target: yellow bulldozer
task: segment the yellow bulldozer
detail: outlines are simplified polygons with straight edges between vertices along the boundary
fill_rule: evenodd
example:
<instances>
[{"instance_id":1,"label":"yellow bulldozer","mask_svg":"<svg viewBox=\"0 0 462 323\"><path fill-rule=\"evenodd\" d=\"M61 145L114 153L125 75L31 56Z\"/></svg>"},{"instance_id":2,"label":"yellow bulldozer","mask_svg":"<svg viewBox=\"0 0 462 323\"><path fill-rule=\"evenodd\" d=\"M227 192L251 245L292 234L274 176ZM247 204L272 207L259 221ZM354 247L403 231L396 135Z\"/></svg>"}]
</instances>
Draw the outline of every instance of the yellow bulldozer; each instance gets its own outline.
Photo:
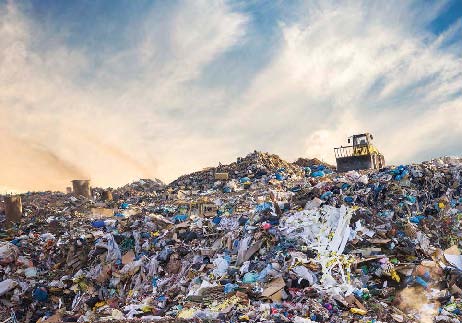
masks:
<instances>
[{"instance_id":1,"label":"yellow bulldozer","mask_svg":"<svg viewBox=\"0 0 462 323\"><path fill-rule=\"evenodd\" d=\"M344 172L352 170L373 169L382 169L385 165L385 160L383 156L372 143L373 137L371 133L355 134L348 138L348 146L342 146L334 149L338 172Z\"/></svg>"}]
</instances>

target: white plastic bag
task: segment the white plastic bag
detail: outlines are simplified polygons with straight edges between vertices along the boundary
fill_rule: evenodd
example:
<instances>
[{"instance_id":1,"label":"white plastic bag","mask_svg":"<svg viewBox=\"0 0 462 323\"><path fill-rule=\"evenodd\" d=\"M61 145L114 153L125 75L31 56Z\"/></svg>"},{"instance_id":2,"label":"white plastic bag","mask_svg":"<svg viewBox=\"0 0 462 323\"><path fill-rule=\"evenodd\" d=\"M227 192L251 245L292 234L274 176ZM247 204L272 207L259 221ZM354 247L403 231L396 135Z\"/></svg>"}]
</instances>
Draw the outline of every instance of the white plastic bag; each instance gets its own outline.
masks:
<instances>
[{"instance_id":1,"label":"white plastic bag","mask_svg":"<svg viewBox=\"0 0 462 323\"><path fill-rule=\"evenodd\" d=\"M13 262L17 260L19 255L19 249L13 244L9 242L0 242L0 265L6 265Z\"/></svg>"},{"instance_id":2,"label":"white plastic bag","mask_svg":"<svg viewBox=\"0 0 462 323\"><path fill-rule=\"evenodd\" d=\"M227 272L229 265L227 260L221 257L219 257L213 261L213 264L217 267L213 270L213 274L218 277L220 277L224 276Z\"/></svg>"},{"instance_id":3,"label":"white plastic bag","mask_svg":"<svg viewBox=\"0 0 462 323\"><path fill-rule=\"evenodd\" d=\"M0 283L0 296L1 296L7 293L16 287L18 284L17 282L11 279L7 279L1 282Z\"/></svg>"},{"instance_id":4,"label":"white plastic bag","mask_svg":"<svg viewBox=\"0 0 462 323\"><path fill-rule=\"evenodd\" d=\"M105 243L101 242L96 244L97 247L106 248L107 250L106 261L111 263L121 259L121 252L118 245L113 236L111 233L106 233L102 238L102 239L108 241Z\"/></svg>"},{"instance_id":5,"label":"white plastic bag","mask_svg":"<svg viewBox=\"0 0 462 323\"><path fill-rule=\"evenodd\" d=\"M248 272L249 271L250 261L245 261L240 268L240 274L242 275Z\"/></svg>"},{"instance_id":6,"label":"white plastic bag","mask_svg":"<svg viewBox=\"0 0 462 323\"><path fill-rule=\"evenodd\" d=\"M297 266L292 269L292 270L297 276L299 278L299 282L301 279L305 279L309 281L310 286L313 286L317 280L316 277L313 272L310 271L310 270L303 266Z\"/></svg>"},{"instance_id":7,"label":"white plastic bag","mask_svg":"<svg viewBox=\"0 0 462 323\"><path fill-rule=\"evenodd\" d=\"M237 259L236 265L241 265L244 260L244 257L249 247L249 243L252 237L250 236L248 236L239 241L239 245Z\"/></svg>"}]
</instances>

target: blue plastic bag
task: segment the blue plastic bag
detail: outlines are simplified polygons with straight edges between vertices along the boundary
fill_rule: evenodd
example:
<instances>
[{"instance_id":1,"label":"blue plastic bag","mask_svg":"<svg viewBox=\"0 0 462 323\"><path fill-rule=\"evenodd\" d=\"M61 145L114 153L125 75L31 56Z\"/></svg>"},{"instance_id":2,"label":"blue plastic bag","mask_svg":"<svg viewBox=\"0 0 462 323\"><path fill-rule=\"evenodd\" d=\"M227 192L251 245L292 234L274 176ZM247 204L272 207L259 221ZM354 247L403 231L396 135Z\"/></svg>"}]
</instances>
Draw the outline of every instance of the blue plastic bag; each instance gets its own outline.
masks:
<instances>
[{"instance_id":1,"label":"blue plastic bag","mask_svg":"<svg viewBox=\"0 0 462 323\"><path fill-rule=\"evenodd\" d=\"M228 294L234 291L238 286L238 285L230 283L228 283L224 285L224 293L227 294Z\"/></svg>"},{"instance_id":2,"label":"blue plastic bag","mask_svg":"<svg viewBox=\"0 0 462 323\"><path fill-rule=\"evenodd\" d=\"M409 218L409 221L412 223L419 224L421 220L425 219L425 216L420 215L418 216L414 216Z\"/></svg>"},{"instance_id":3,"label":"blue plastic bag","mask_svg":"<svg viewBox=\"0 0 462 323\"><path fill-rule=\"evenodd\" d=\"M271 264L268 264L258 275L257 280L259 281L263 281L265 279L269 272L272 268Z\"/></svg>"},{"instance_id":4,"label":"blue plastic bag","mask_svg":"<svg viewBox=\"0 0 462 323\"><path fill-rule=\"evenodd\" d=\"M324 171L316 171L312 173L311 176L312 177L324 177L325 175Z\"/></svg>"},{"instance_id":5,"label":"blue plastic bag","mask_svg":"<svg viewBox=\"0 0 462 323\"><path fill-rule=\"evenodd\" d=\"M32 295L34 299L40 302L46 302L48 299L48 292L46 288L44 287L39 287L35 288Z\"/></svg>"},{"instance_id":6,"label":"blue plastic bag","mask_svg":"<svg viewBox=\"0 0 462 323\"><path fill-rule=\"evenodd\" d=\"M92 222L92 226L96 228L101 228L105 227L105 223L104 220L96 220Z\"/></svg>"},{"instance_id":7,"label":"blue plastic bag","mask_svg":"<svg viewBox=\"0 0 462 323\"><path fill-rule=\"evenodd\" d=\"M243 177L239 179L239 181L241 184L250 182L250 178L248 177Z\"/></svg>"},{"instance_id":8,"label":"blue plastic bag","mask_svg":"<svg viewBox=\"0 0 462 323\"><path fill-rule=\"evenodd\" d=\"M412 196L406 196L406 198L409 202L413 204L416 203L416 197Z\"/></svg>"},{"instance_id":9,"label":"blue plastic bag","mask_svg":"<svg viewBox=\"0 0 462 323\"><path fill-rule=\"evenodd\" d=\"M428 284L425 280L420 277L415 277L415 282L417 283L426 289L427 287L428 289Z\"/></svg>"},{"instance_id":10,"label":"blue plastic bag","mask_svg":"<svg viewBox=\"0 0 462 323\"><path fill-rule=\"evenodd\" d=\"M256 206L256 210L257 212L261 212L266 210L271 209L272 205L272 203L270 202L264 202L262 203L261 203Z\"/></svg>"},{"instance_id":11,"label":"blue plastic bag","mask_svg":"<svg viewBox=\"0 0 462 323\"><path fill-rule=\"evenodd\" d=\"M173 221L176 222L183 222L187 220L188 216L184 214L178 214L180 215L176 215L173 217Z\"/></svg>"},{"instance_id":12,"label":"blue plastic bag","mask_svg":"<svg viewBox=\"0 0 462 323\"><path fill-rule=\"evenodd\" d=\"M243 283L252 283L256 282L259 275L257 273L251 272L249 272L245 274L243 278Z\"/></svg>"},{"instance_id":13,"label":"blue plastic bag","mask_svg":"<svg viewBox=\"0 0 462 323\"><path fill-rule=\"evenodd\" d=\"M329 191L327 191L323 193L320 197L320 199L324 200L328 200L333 194L333 192Z\"/></svg>"},{"instance_id":14,"label":"blue plastic bag","mask_svg":"<svg viewBox=\"0 0 462 323\"><path fill-rule=\"evenodd\" d=\"M344 199L345 202L351 204L354 202L354 198L351 196L345 196Z\"/></svg>"}]
</instances>

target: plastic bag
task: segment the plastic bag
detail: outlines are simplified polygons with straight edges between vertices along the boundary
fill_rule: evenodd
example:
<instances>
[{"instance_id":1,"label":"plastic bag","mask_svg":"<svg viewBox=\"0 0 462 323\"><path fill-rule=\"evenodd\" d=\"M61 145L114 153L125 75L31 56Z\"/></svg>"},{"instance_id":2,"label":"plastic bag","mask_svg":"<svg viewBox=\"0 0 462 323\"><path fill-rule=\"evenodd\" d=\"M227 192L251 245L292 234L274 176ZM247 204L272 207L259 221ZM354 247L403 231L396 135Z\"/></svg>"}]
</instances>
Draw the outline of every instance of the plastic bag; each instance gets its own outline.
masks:
<instances>
[{"instance_id":1,"label":"plastic bag","mask_svg":"<svg viewBox=\"0 0 462 323\"><path fill-rule=\"evenodd\" d=\"M249 177L243 177L239 179L239 182L242 184L246 183L250 183L251 182Z\"/></svg>"},{"instance_id":2,"label":"plastic bag","mask_svg":"<svg viewBox=\"0 0 462 323\"><path fill-rule=\"evenodd\" d=\"M11 279L7 279L1 282L0 283L0 296L1 296L7 293L16 287L18 284L17 282Z\"/></svg>"},{"instance_id":3,"label":"plastic bag","mask_svg":"<svg viewBox=\"0 0 462 323\"><path fill-rule=\"evenodd\" d=\"M126 275L124 274L132 275L136 273L143 264L142 258L141 260L133 261L125 265L124 266L120 271L121 274Z\"/></svg>"},{"instance_id":4,"label":"plastic bag","mask_svg":"<svg viewBox=\"0 0 462 323\"><path fill-rule=\"evenodd\" d=\"M230 283L227 283L224 287L224 293L227 294L231 293L232 292L237 288L238 288L238 285Z\"/></svg>"},{"instance_id":5,"label":"plastic bag","mask_svg":"<svg viewBox=\"0 0 462 323\"><path fill-rule=\"evenodd\" d=\"M220 277L224 276L227 272L229 265L228 261L222 257L221 257L214 260L213 263L216 267L213 271L213 274L216 276Z\"/></svg>"},{"instance_id":6,"label":"plastic bag","mask_svg":"<svg viewBox=\"0 0 462 323\"><path fill-rule=\"evenodd\" d=\"M247 273L249 271L250 261L245 261L242 265L239 270L241 275Z\"/></svg>"},{"instance_id":7,"label":"plastic bag","mask_svg":"<svg viewBox=\"0 0 462 323\"><path fill-rule=\"evenodd\" d=\"M104 237L102 238L108 242L106 244L102 243L98 243L97 245L98 247L102 247L107 249L106 261L109 262L115 262L120 259L121 259L121 252L119 247L112 234L108 233L103 236Z\"/></svg>"},{"instance_id":8,"label":"plastic bag","mask_svg":"<svg viewBox=\"0 0 462 323\"><path fill-rule=\"evenodd\" d=\"M251 272L249 272L245 274L243 278L243 283L253 283L257 281L259 275L257 273Z\"/></svg>"},{"instance_id":9,"label":"plastic bag","mask_svg":"<svg viewBox=\"0 0 462 323\"><path fill-rule=\"evenodd\" d=\"M19 249L13 244L9 242L0 242L0 265L6 265L13 262L17 260L19 255Z\"/></svg>"},{"instance_id":10,"label":"plastic bag","mask_svg":"<svg viewBox=\"0 0 462 323\"><path fill-rule=\"evenodd\" d=\"M33 267L29 267L24 270L24 275L28 278L36 277L37 275L37 268Z\"/></svg>"},{"instance_id":11,"label":"plastic bag","mask_svg":"<svg viewBox=\"0 0 462 323\"><path fill-rule=\"evenodd\" d=\"M147 267L149 277L153 277L153 276L157 275L159 264L157 258L154 256L153 256L150 261Z\"/></svg>"},{"instance_id":12,"label":"plastic bag","mask_svg":"<svg viewBox=\"0 0 462 323\"><path fill-rule=\"evenodd\" d=\"M133 235L135 242L135 253L138 255L141 251L140 241L141 237L140 232L134 230Z\"/></svg>"},{"instance_id":13,"label":"plastic bag","mask_svg":"<svg viewBox=\"0 0 462 323\"><path fill-rule=\"evenodd\" d=\"M311 172L311 177L324 177L325 175L324 171L316 171L312 173Z\"/></svg>"},{"instance_id":14,"label":"plastic bag","mask_svg":"<svg viewBox=\"0 0 462 323\"><path fill-rule=\"evenodd\" d=\"M310 270L303 266L298 266L292 269L292 270L299 278L299 282L301 279L305 279L309 282L310 286L312 286L316 283L317 279L313 272L310 271Z\"/></svg>"},{"instance_id":15,"label":"plastic bag","mask_svg":"<svg viewBox=\"0 0 462 323\"><path fill-rule=\"evenodd\" d=\"M239 242L239 246L237 258L237 265L240 265L244 260L245 255L249 247L249 243L252 237L250 236L248 236L244 238Z\"/></svg>"},{"instance_id":16,"label":"plastic bag","mask_svg":"<svg viewBox=\"0 0 462 323\"><path fill-rule=\"evenodd\" d=\"M269 273L271 270L272 272L272 268L271 264L268 264L258 275L258 276L257 280L260 281L264 281L266 277Z\"/></svg>"}]
</instances>

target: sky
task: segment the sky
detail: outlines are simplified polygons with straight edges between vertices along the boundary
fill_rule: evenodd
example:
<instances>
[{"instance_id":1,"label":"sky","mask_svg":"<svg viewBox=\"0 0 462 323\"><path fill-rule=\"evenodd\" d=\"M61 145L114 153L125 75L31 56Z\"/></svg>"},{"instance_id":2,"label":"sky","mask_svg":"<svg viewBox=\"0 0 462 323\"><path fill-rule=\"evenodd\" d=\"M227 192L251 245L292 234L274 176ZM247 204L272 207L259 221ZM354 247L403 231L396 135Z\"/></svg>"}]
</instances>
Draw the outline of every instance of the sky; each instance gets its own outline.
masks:
<instances>
[{"instance_id":1,"label":"sky","mask_svg":"<svg viewBox=\"0 0 462 323\"><path fill-rule=\"evenodd\" d=\"M72 179L91 179L93 185L118 187L139 178L159 178L168 182L183 174L221 163L228 163L255 150L273 152L290 161L300 157L315 157L334 163L333 148L346 143L346 138L355 133L371 132L389 164L411 163L447 155L462 155L462 0L432 1L301 1L264 0L220 1L133 1L106 0L58 1L44 0L16 1L0 0L0 150L0 190L65 190Z\"/></svg>"}]
</instances>

